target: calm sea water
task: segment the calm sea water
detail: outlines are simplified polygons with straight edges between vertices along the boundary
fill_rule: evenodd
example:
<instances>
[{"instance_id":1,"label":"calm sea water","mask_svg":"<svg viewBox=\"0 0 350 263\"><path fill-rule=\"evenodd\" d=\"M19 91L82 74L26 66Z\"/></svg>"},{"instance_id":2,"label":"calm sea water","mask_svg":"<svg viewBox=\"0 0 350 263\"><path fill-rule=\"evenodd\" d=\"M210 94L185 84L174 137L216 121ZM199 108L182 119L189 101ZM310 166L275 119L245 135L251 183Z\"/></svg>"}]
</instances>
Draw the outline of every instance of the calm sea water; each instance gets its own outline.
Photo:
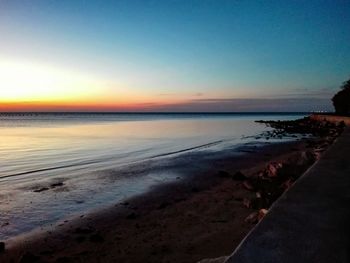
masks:
<instances>
[{"instance_id":1,"label":"calm sea water","mask_svg":"<svg viewBox=\"0 0 350 263\"><path fill-rule=\"evenodd\" d=\"M242 144L257 141L254 136L269 129L253 121L263 119L296 119L306 115L302 113L283 114L92 114L0 114L0 239L8 238L46 224L54 222L64 217L111 204L147 190L153 186L182 176L169 169L159 169L163 163L169 163L174 157L195 152L217 152L228 148L233 149ZM150 169L150 163L157 163L158 169Z\"/></svg>"}]
</instances>

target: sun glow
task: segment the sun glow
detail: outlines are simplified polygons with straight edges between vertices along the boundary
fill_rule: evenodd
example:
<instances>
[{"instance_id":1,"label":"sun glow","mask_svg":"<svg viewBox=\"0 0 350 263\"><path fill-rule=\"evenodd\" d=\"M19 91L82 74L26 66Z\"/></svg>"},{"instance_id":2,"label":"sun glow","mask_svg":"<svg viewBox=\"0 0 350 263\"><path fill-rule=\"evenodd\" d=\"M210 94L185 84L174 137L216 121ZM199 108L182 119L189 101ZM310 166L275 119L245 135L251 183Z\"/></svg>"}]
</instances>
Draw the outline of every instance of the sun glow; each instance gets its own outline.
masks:
<instances>
[{"instance_id":1,"label":"sun glow","mask_svg":"<svg viewBox=\"0 0 350 263\"><path fill-rule=\"evenodd\" d=\"M99 90L99 86L97 81L79 73L50 66L28 62L11 61L1 60L0 63L0 102L19 102L42 101L48 102L51 101L65 101L93 97Z\"/></svg>"},{"instance_id":2,"label":"sun glow","mask_svg":"<svg viewBox=\"0 0 350 263\"><path fill-rule=\"evenodd\" d=\"M31 61L4 59L0 56L0 111L64 111L68 110L77 111L83 110L102 111L139 111L144 109L148 110L161 105L172 104L186 101L185 97L180 95L160 96L158 91L152 89L146 89L137 83L133 82L134 78L126 79L121 76L120 80L115 76L119 76L117 70L115 75L97 75L61 67L54 66L43 63L36 63Z\"/></svg>"}]
</instances>

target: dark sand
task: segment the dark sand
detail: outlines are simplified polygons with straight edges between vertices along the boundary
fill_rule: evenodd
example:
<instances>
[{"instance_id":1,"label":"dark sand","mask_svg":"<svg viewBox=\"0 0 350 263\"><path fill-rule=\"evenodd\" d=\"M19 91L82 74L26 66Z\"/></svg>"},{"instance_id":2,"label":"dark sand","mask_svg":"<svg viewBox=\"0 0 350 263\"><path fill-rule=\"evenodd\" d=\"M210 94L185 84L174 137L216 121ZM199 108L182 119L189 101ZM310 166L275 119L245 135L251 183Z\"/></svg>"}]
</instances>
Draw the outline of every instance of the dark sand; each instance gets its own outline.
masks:
<instances>
[{"instance_id":1,"label":"dark sand","mask_svg":"<svg viewBox=\"0 0 350 263\"><path fill-rule=\"evenodd\" d=\"M242 181L233 179L232 175L241 170L246 177L253 178L271 162L298 162L305 151L311 150L315 152L315 145L323 145L322 152L331 142L322 141L315 144L303 140L298 142L273 144L251 150L246 150L244 155L209 161L205 172L197 173L172 183L155 187L148 193L133 198L125 202L116 204L112 207L63 221L54 226L46 227L6 241L6 250L0 254L0 262L144 262L195 262L207 258L214 258L230 254L252 228L257 220L247 222L246 218L253 213L257 212L260 208L250 206L246 201L255 199L258 189L247 190ZM295 172L301 173L312 163L308 164Z\"/></svg>"}]
</instances>

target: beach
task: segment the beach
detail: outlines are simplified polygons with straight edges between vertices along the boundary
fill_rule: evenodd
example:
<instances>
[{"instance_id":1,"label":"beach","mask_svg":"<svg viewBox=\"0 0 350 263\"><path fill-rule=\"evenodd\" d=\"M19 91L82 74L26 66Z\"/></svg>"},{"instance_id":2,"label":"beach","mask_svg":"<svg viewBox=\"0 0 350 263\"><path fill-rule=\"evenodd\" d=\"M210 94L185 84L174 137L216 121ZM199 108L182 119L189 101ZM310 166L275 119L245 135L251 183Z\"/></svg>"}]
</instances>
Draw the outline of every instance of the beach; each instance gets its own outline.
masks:
<instances>
[{"instance_id":1,"label":"beach","mask_svg":"<svg viewBox=\"0 0 350 263\"><path fill-rule=\"evenodd\" d=\"M340 133L340 128L329 127L325 124L323 131L332 131L325 134L306 136L309 130L298 136L294 129L293 134L298 140L284 140L285 137L291 138L285 127L278 127L263 134L270 140L275 139L280 142L255 144L249 143L235 148L235 155L229 149L210 154L206 152L190 152L172 159L168 167L175 167L187 176L152 186L149 190L122 201L110 203L102 209L96 209L63 218L56 222L7 239L5 251L0 254L1 262L196 262L206 258L216 258L230 254L252 228L268 211L269 206L301 176L305 170L312 165ZM276 126L273 122L270 126ZM57 189L63 186L57 185Z\"/></svg>"},{"instance_id":2,"label":"beach","mask_svg":"<svg viewBox=\"0 0 350 263\"><path fill-rule=\"evenodd\" d=\"M94 0L46 1L0 0L0 263L259 263L350 262L348 229L350 194L349 190L350 104L350 1L152 1L98 1Z\"/></svg>"}]
</instances>

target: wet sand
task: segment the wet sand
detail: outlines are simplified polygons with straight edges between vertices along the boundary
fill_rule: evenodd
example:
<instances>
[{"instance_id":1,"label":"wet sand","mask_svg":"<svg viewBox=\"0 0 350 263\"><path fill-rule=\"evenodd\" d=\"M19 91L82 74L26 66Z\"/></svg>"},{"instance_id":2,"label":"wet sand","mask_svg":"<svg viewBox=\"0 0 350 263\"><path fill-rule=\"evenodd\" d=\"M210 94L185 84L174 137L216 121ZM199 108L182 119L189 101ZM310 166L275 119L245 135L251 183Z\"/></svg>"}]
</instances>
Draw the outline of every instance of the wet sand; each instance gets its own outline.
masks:
<instances>
[{"instance_id":1,"label":"wet sand","mask_svg":"<svg viewBox=\"0 0 350 263\"><path fill-rule=\"evenodd\" d=\"M205 258L214 258L230 254L257 222L260 206L252 205L260 189L249 188L251 183L249 178L255 178L271 163L288 161L291 165L296 164L305 151L315 150L316 145L321 145L325 141L316 143L311 140L303 140L297 142L279 143L251 149L242 149L243 155L210 161L205 172L196 173L172 183L155 187L149 192L103 210L81 215L75 218L68 218L54 225L42 228L6 241L6 249L0 256L0 262L185 262L196 262ZM303 165L300 171L296 170L300 175L312 162ZM237 178L233 176L239 171L244 174L244 178Z\"/></svg>"}]
</instances>

